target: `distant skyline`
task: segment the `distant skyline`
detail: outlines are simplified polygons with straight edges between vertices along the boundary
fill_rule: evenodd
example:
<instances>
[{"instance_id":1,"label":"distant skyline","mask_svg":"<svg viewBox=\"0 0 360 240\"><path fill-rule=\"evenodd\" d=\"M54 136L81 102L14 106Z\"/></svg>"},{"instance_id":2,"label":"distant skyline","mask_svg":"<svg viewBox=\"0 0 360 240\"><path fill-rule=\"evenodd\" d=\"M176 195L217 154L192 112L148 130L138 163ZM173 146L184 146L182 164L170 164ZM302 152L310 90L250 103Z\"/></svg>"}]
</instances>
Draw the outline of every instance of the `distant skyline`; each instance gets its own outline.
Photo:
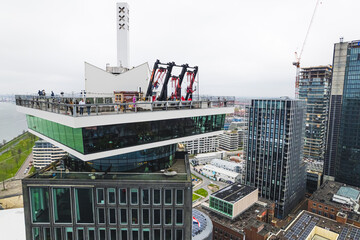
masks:
<instances>
[{"instance_id":1,"label":"distant skyline","mask_svg":"<svg viewBox=\"0 0 360 240\"><path fill-rule=\"evenodd\" d=\"M297 1L293 0L215 1L203 1L129 0L130 12L130 66L136 66L148 61L151 70L156 59L166 62L174 61L179 64L199 65L200 94L239 96L240 97L265 97L294 96L295 68L292 64L295 52L300 50L317 0ZM84 87L84 61L104 69L107 63L116 66L116 5L116 1L83 0L63 1L42 0L32 1L19 0L2 2L0 10L0 28L2 32L0 40L0 94L19 93L36 93L38 89L44 89L48 92L80 92ZM360 39L358 12L360 8L360 1L350 0L323 0L319 6L300 62L303 67L332 64L333 46L342 36L346 42Z\"/></svg>"}]
</instances>

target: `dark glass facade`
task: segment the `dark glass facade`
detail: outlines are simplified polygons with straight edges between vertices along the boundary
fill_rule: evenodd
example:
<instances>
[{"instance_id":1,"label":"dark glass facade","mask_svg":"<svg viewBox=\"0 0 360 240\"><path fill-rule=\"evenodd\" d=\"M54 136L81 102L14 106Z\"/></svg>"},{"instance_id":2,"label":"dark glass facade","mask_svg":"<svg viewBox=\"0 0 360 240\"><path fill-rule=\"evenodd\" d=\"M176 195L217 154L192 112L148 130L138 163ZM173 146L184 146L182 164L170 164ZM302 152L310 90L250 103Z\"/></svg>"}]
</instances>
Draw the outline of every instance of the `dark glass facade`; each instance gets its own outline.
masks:
<instances>
[{"instance_id":1,"label":"dark glass facade","mask_svg":"<svg viewBox=\"0 0 360 240\"><path fill-rule=\"evenodd\" d=\"M138 172L155 172L169 167L172 165L176 150L176 144L173 144L160 147L148 149L143 150L104 158L97 160L89 161L90 166L98 171L105 171L105 170L113 172L135 171Z\"/></svg>"},{"instance_id":2,"label":"dark glass facade","mask_svg":"<svg viewBox=\"0 0 360 240\"><path fill-rule=\"evenodd\" d=\"M173 139L222 130L225 119L225 114L214 115L174 119L154 121L132 123L90 127L80 128L72 128L50 121L28 115L27 116L28 127L33 130L42 134L62 144L81 153L86 154L94 153L123 148Z\"/></svg>"},{"instance_id":3,"label":"dark glass facade","mask_svg":"<svg viewBox=\"0 0 360 240\"><path fill-rule=\"evenodd\" d=\"M249 118L248 138L245 183L249 186L257 187L259 190L259 196L270 200L275 201L275 217L280 218L286 217L287 215L305 195L306 180L305 171L305 166L302 160L302 153L304 130L304 118L305 106L304 101L285 98L283 99L265 99L253 100L248 110Z\"/></svg>"},{"instance_id":4,"label":"dark glass facade","mask_svg":"<svg viewBox=\"0 0 360 240\"><path fill-rule=\"evenodd\" d=\"M110 150L117 149L150 143L162 141L211 132L222 130L224 123L225 115L212 115L207 116L173 119L156 121L142 122L94 127L83 128L84 150L85 154L93 153Z\"/></svg>"},{"instance_id":5,"label":"dark glass facade","mask_svg":"<svg viewBox=\"0 0 360 240\"><path fill-rule=\"evenodd\" d=\"M344 84L342 105L339 136L338 148L336 160L336 170L335 179L337 181L360 187L360 45L360 41L349 43L347 52L347 56L345 70Z\"/></svg>"}]
</instances>

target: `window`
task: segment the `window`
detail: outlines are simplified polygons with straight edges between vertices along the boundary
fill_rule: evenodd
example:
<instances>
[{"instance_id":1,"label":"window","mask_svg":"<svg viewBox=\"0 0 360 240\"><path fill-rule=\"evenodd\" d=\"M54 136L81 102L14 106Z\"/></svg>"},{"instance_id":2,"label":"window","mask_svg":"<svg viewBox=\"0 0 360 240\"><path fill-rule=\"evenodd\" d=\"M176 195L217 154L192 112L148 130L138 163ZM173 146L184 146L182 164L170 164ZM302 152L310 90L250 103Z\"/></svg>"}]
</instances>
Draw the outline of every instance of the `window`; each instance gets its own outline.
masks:
<instances>
[{"instance_id":1,"label":"window","mask_svg":"<svg viewBox=\"0 0 360 240\"><path fill-rule=\"evenodd\" d=\"M109 238L110 236L109 240L117 240L117 233L116 228L111 228L109 232Z\"/></svg>"},{"instance_id":2,"label":"window","mask_svg":"<svg viewBox=\"0 0 360 240\"><path fill-rule=\"evenodd\" d=\"M34 223L38 223L42 222L45 223L49 223L49 190L46 188L35 187L31 187L29 188L30 192L31 211L32 217L32 222Z\"/></svg>"},{"instance_id":3,"label":"window","mask_svg":"<svg viewBox=\"0 0 360 240\"><path fill-rule=\"evenodd\" d=\"M160 225L161 223L161 216L160 209L153 209L153 224L156 225Z\"/></svg>"},{"instance_id":4,"label":"window","mask_svg":"<svg viewBox=\"0 0 360 240\"><path fill-rule=\"evenodd\" d=\"M95 229L93 228L88 228L88 239L91 240L95 240Z\"/></svg>"},{"instance_id":5,"label":"window","mask_svg":"<svg viewBox=\"0 0 360 240\"><path fill-rule=\"evenodd\" d=\"M149 197L150 192L149 189L142 189L142 204L145 205L149 205L150 203L150 195Z\"/></svg>"},{"instance_id":6,"label":"window","mask_svg":"<svg viewBox=\"0 0 360 240\"><path fill-rule=\"evenodd\" d=\"M85 240L84 235L84 229L82 228L77 228L77 240Z\"/></svg>"},{"instance_id":7,"label":"window","mask_svg":"<svg viewBox=\"0 0 360 240\"><path fill-rule=\"evenodd\" d=\"M70 188L53 188L53 195L54 213L54 217L55 223L70 223L72 222L71 213L71 203L70 192Z\"/></svg>"},{"instance_id":8,"label":"window","mask_svg":"<svg viewBox=\"0 0 360 240\"><path fill-rule=\"evenodd\" d=\"M104 224L105 222L105 209L103 208L98 208L98 223L100 224Z\"/></svg>"},{"instance_id":9,"label":"window","mask_svg":"<svg viewBox=\"0 0 360 240\"><path fill-rule=\"evenodd\" d=\"M51 235L50 228L43 228L43 239L46 240L51 240ZM81 239L79 238L79 240L83 240Z\"/></svg>"},{"instance_id":10,"label":"window","mask_svg":"<svg viewBox=\"0 0 360 240\"><path fill-rule=\"evenodd\" d=\"M62 236L62 229L60 228L55 228L55 234L54 232L55 238L55 240L62 240L63 239Z\"/></svg>"},{"instance_id":11,"label":"window","mask_svg":"<svg viewBox=\"0 0 360 240\"><path fill-rule=\"evenodd\" d=\"M172 223L172 210L170 209L166 209L164 210L165 220L165 225L171 225Z\"/></svg>"},{"instance_id":12,"label":"window","mask_svg":"<svg viewBox=\"0 0 360 240\"><path fill-rule=\"evenodd\" d=\"M127 209L120 209L120 224L126 225L128 223L127 218Z\"/></svg>"},{"instance_id":13,"label":"window","mask_svg":"<svg viewBox=\"0 0 360 240\"><path fill-rule=\"evenodd\" d=\"M33 236L32 239L35 240L40 240L40 231L39 227L35 227L33 229L32 227L32 232Z\"/></svg>"},{"instance_id":14,"label":"window","mask_svg":"<svg viewBox=\"0 0 360 240\"><path fill-rule=\"evenodd\" d=\"M176 232L176 240L183 240L183 230L181 229L177 229Z\"/></svg>"},{"instance_id":15,"label":"window","mask_svg":"<svg viewBox=\"0 0 360 240\"><path fill-rule=\"evenodd\" d=\"M106 232L105 228L100 228L98 231L99 240L106 240Z\"/></svg>"},{"instance_id":16,"label":"window","mask_svg":"<svg viewBox=\"0 0 360 240\"><path fill-rule=\"evenodd\" d=\"M132 240L139 240L139 233L138 229L132 229Z\"/></svg>"},{"instance_id":17,"label":"window","mask_svg":"<svg viewBox=\"0 0 360 240\"><path fill-rule=\"evenodd\" d=\"M137 225L138 223L138 209L131 209L131 221L132 225Z\"/></svg>"},{"instance_id":18,"label":"window","mask_svg":"<svg viewBox=\"0 0 360 240\"><path fill-rule=\"evenodd\" d=\"M172 190L170 189L165 189L164 199L165 205L171 205L172 203Z\"/></svg>"},{"instance_id":19,"label":"window","mask_svg":"<svg viewBox=\"0 0 360 240\"><path fill-rule=\"evenodd\" d=\"M184 196L184 190L180 189L177 189L176 192L176 204L179 205L183 205L184 198L183 194Z\"/></svg>"},{"instance_id":20,"label":"window","mask_svg":"<svg viewBox=\"0 0 360 240\"><path fill-rule=\"evenodd\" d=\"M146 240L150 240L150 230L148 229L143 229L143 238L141 239Z\"/></svg>"},{"instance_id":21,"label":"window","mask_svg":"<svg viewBox=\"0 0 360 240\"><path fill-rule=\"evenodd\" d=\"M67 227L65 228L66 236L66 240L73 240L73 229L71 227Z\"/></svg>"},{"instance_id":22,"label":"window","mask_svg":"<svg viewBox=\"0 0 360 240\"><path fill-rule=\"evenodd\" d=\"M120 204L124 205L127 204L127 199L126 201L127 197L127 190L126 188L122 188L120 189L119 190L119 198Z\"/></svg>"},{"instance_id":23,"label":"window","mask_svg":"<svg viewBox=\"0 0 360 240\"><path fill-rule=\"evenodd\" d=\"M318 208L322 208L322 206L320 205L318 205Z\"/></svg>"},{"instance_id":24,"label":"window","mask_svg":"<svg viewBox=\"0 0 360 240\"><path fill-rule=\"evenodd\" d=\"M97 202L98 204L102 204L106 203L104 201L104 189L101 189L100 188L96 189L97 191Z\"/></svg>"},{"instance_id":25,"label":"window","mask_svg":"<svg viewBox=\"0 0 360 240\"><path fill-rule=\"evenodd\" d=\"M176 209L176 225L182 225L183 223L183 209Z\"/></svg>"},{"instance_id":26,"label":"window","mask_svg":"<svg viewBox=\"0 0 360 240\"><path fill-rule=\"evenodd\" d=\"M153 240L161 240L161 230L159 229L153 229Z\"/></svg>"},{"instance_id":27,"label":"window","mask_svg":"<svg viewBox=\"0 0 360 240\"><path fill-rule=\"evenodd\" d=\"M154 189L153 192L153 204L156 205L160 205L161 203L161 190L159 189Z\"/></svg>"},{"instance_id":28,"label":"window","mask_svg":"<svg viewBox=\"0 0 360 240\"><path fill-rule=\"evenodd\" d=\"M171 229L165 229L165 231L164 235L165 235L164 239L167 240L172 240L172 233Z\"/></svg>"},{"instance_id":29,"label":"window","mask_svg":"<svg viewBox=\"0 0 360 240\"><path fill-rule=\"evenodd\" d=\"M108 191L108 203L111 204L115 204L116 202L116 193L115 188L109 188Z\"/></svg>"},{"instance_id":30,"label":"window","mask_svg":"<svg viewBox=\"0 0 360 240\"><path fill-rule=\"evenodd\" d=\"M138 203L138 189L131 189L131 205L137 205Z\"/></svg>"},{"instance_id":31,"label":"window","mask_svg":"<svg viewBox=\"0 0 360 240\"><path fill-rule=\"evenodd\" d=\"M150 223L150 209L142 209L142 214L143 212L142 217L143 225L149 225Z\"/></svg>"},{"instance_id":32,"label":"window","mask_svg":"<svg viewBox=\"0 0 360 240\"><path fill-rule=\"evenodd\" d=\"M92 223L94 222L93 213L93 198L92 189L88 188L76 188L75 191L75 201L76 215L76 219L77 223Z\"/></svg>"},{"instance_id":33,"label":"window","mask_svg":"<svg viewBox=\"0 0 360 240\"><path fill-rule=\"evenodd\" d=\"M116 224L116 209L114 208L110 208L108 209L109 213L109 223L112 224Z\"/></svg>"},{"instance_id":34,"label":"window","mask_svg":"<svg viewBox=\"0 0 360 240\"><path fill-rule=\"evenodd\" d=\"M120 232L120 236L121 238L119 239L124 240L128 240L128 230L126 229L121 229Z\"/></svg>"}]
</instances>

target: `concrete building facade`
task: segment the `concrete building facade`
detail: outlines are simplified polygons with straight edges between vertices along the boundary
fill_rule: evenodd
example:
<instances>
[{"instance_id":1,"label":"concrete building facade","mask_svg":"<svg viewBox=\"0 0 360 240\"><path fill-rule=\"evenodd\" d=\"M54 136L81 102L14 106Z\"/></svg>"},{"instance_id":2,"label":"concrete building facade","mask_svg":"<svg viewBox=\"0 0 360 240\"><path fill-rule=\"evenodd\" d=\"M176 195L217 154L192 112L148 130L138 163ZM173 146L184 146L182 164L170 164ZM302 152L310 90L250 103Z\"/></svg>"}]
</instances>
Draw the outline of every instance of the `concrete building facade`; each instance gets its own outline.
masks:
<instances>
[{"instance_id":1,"label":"concrete building facade","mask_svg":"<svg viewBox=\"0 0 360 240\"><path fill-rule=\"evenodd\" d=\"M329 108L329 103L331 83L332 66L319 66L317 67L312 67L302 68L300 73L299 90L299 98L305 101L306 105L305 128L305 132L303 158L324 161L324 156L327 127Z\"/></svg>"},{"instance_id":2,"label":"concrete building facade","mask_svg":"<svg viewBox=\"0 0 360 240\"><path fill-rule=\"evenodd\" d=\"M33 148L33 164L36 169L39 169L45 167L55 161L57 161L64 157L67 153L54 145L43 140L39 140L35 142L35 146Z\"/></svg>"}]
</instances>

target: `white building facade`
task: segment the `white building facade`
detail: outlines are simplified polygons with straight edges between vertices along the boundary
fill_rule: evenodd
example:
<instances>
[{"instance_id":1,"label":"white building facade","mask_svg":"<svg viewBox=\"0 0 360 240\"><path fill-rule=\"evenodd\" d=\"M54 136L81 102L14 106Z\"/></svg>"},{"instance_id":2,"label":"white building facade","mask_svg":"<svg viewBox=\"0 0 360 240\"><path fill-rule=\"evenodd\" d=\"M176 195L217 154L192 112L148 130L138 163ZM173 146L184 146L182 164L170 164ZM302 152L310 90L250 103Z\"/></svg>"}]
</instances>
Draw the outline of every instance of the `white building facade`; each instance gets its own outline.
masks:
<instances>
[{"instance_id":1,"label":"white building facade","mask_svg":"<svg viewBox=\"0 0 360 240\"><path fill-rule=\"evenodd\" d=\"M189 154L196 154L203 153L214 152L218 149L219 145L219 135L214 135L216 136L212 136L200 138L193 140L184 142L184 143Z\"/></svg>"},{"instance_id":2,"label":"white building facade","mask_svg":"<svg viewBox=\"0 0 360 240\"><path fill-rule=\"evenodd\" d=\"M35 142L35 146L33 148L33 164L36 169L39 169L44 167L52 163L52 162L60 159L67 154L65 151L57 147L50 143L43 140L39 140Z\"/></svg>"}]
</instances>

